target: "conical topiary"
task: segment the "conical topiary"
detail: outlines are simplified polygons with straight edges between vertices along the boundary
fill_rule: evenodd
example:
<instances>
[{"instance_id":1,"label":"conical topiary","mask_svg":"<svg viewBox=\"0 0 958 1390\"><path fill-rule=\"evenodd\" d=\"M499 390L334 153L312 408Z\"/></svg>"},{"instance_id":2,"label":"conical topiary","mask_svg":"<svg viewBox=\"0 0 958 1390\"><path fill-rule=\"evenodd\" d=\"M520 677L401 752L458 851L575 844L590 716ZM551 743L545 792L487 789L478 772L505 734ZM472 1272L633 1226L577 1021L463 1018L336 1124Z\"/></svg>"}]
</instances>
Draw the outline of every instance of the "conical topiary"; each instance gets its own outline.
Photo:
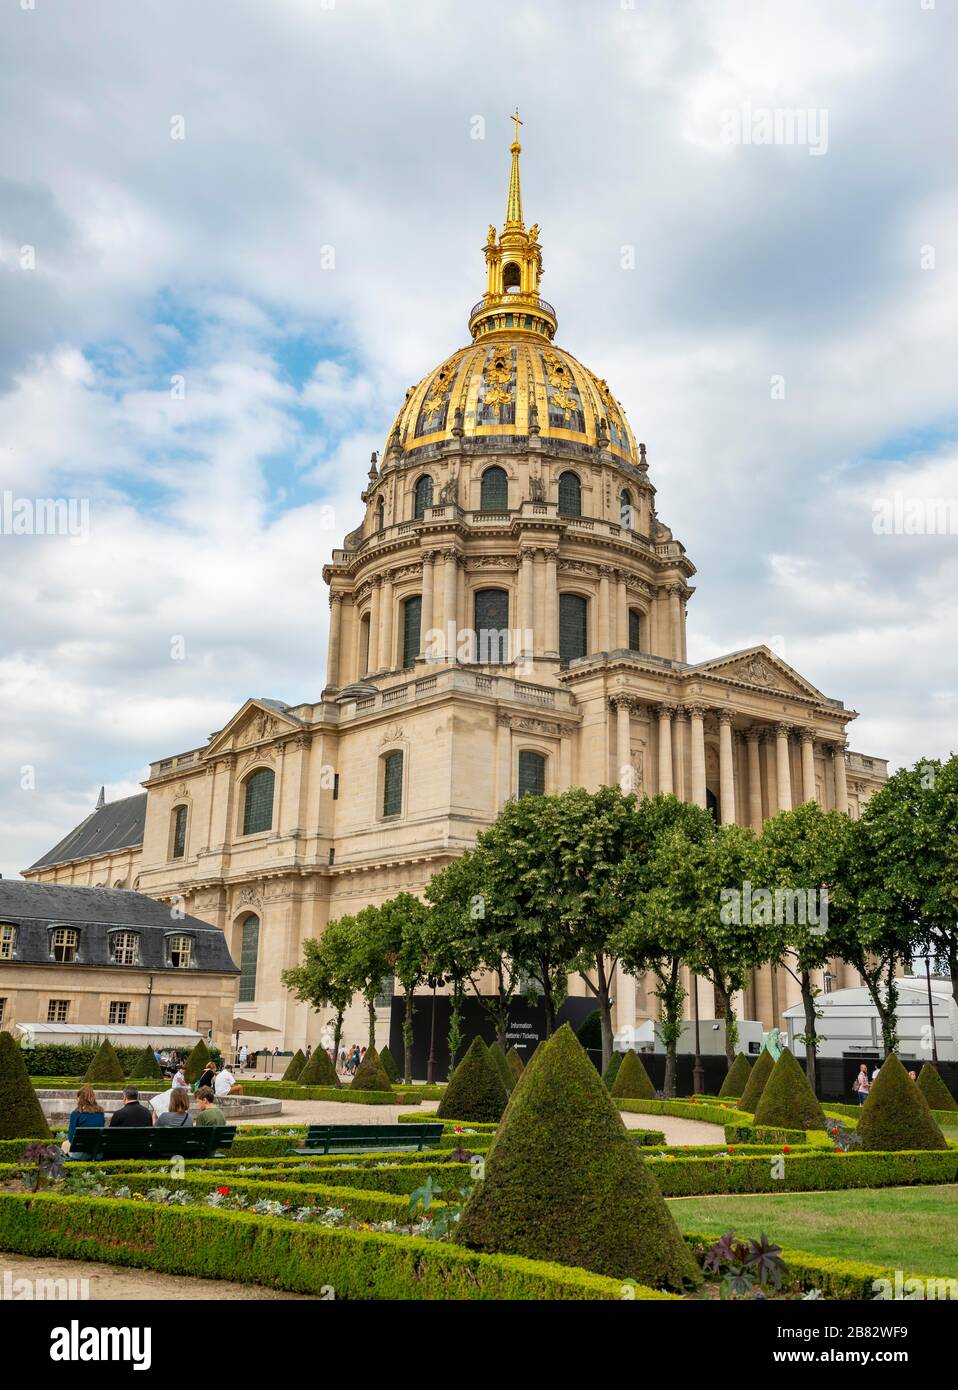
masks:
<instances>
[{"instance_id":1,"label":"conical topiary","mask_svg":"<svg viewBox=\"0 0 958 1390\"><path fill-rule=\"evenodd\" d=\"M351 1084L353 1090L388 1092L392 1090L392 1085L375 1048L370 1046L355 1073Z\"/></svg>"},{"instance_id":2,"label":"conical topiary","mask_svg":"<svg viewBox=\"0 0 958 1390\"><path fill-rule=\"evenodd\" d=\"M505 1055L497 1039L488 1049L490 1057L505 1087L507 1094L511 1092L514 1087L516 1078L507 1063Z\"/></svg>"},{"instance_id":3,"label":"conical topiary","mask_svg":"<svg viewBox=\"0 0 958 1390\"><path fill-rule=\"evenodd\" d=\"M395 1084L399 1079L399 1073L397 1065L387 1044L379 1054L380 1061L385 1072L391 1084Z\"/></svg>"},{"instance_id":4,"label":"conical topiary","mask_svg":"<svg viewBox=\"0 0 958 1390\"><path fill-rule=\"evenodd\" d=\"M187 1058L184 1069L185 1078L191 1084L199 1079L205 1069L207 1063L212 1059L205 1041L201 1038L197 1042Z\"/></svg>"},{"instance_id":5,"label":"conical topiary","mask_svg":"<svg viewBox=\"0 0 958 1390\"><path fill-rule=\"evenodd\" d=\"M27 1071L21 1050L9 1032L0 1032L0 1139L47 1139L51 1137L50 1129Z\"/></svg>"},{"instance_id":6,"label":"conical topiary","mask_svg":"<svg viewBox=\"0 0 958 1390\"><path fill-rule=\"evenodd\" d=\"M889 1054L874 1081L860 1115L857 1131L863 1149L876 1151L919 1150L946 1149L948 1144L932 1114L922 1091L911 1081L897 1056Z\"/></svg>"},{"instance_id":7,"label":"conical topiary","mask_svg":"<svg viewBox=\"0 0 958 1390\"><path fill-rule=\"evenodd\" d=\"M94 1085L112 1082L124 1082L125 1074L112 1044L108 1038L104 1038L89 1065L83 1077L83 1082Z\"/></svg>"},{"instance_id":8,"label":"conical topiary","mask_svg":"<svg viewBox=\"0 0 958 1390\"><path fill-rule=\"evenodd\" d=\"M701 1281L698 1267L681 1236L648 1166L631 1140L597 1071L566 1023L544 1044L516 1087L486 1158L484 1178L467 1202L456 1230L455 1241L473 1249L545 1260L655 1287L678 1288Z\"/></svg>"},{"instance_id":9,"label":"conical topiary","mask_svg":"<svg viewBox=\"0 0 958 1390\"><path fill-rule=\"evenodd\" d=\"M306 1065L307 1060L302 1049L297 1049L288 1064L281 1078L285 1082L294 1082L298 1080L302 1071Z\"/></svg>"},{"instance_id":10,"label":"conical topiary","mask_svg":"<svg viewBox=\"0 0 958 1390\"><path fill-rule=\"evenodd\" d=\"M935 1065L927 1061L923 1066L917 1080L917 1084L924 1096L931 1110L958 1110L958 1103L952 1095Z\"/></svg>"},{"instance_id":11,"label":"conical topiary","mask_svg":"<svg viewBox=\"0 0 958 1390\"><path fill-rule=\"evenodd\" d=\"M340 1080L326 1050L321 1046L317 1046L313 1051L308 1059L304 1059L304 1064L296 1079L299 1086L317 1086L336 1087L340 1086Z\"/></svg>"},{"instance_id":12,"label":"conical topiary","mask_svg":"<svg viewBox=\"0 0 958 1390\"><path fill-rule=\"evenodd\" d=\"M508 1099L507 1092L483 1039L477 1035L453 1072L436 1112L437 1117L475 1122L494 1122L501 1119Z\"/></svg>"},{"instance_id":13,"label":"conical topiary","mask_svg":"<svg viewBox=\"0 0 958 1390\"><path fill-rule=\"evenodd\" d=\"M727 1073L718 1094L721 1099L742 1097L751 1073L751 1066L745 1054L738 1052L732 1066Z\"/></svg>"},{"instance_id":14,"label":"conical topiary","mask_svg":"<svg viewBox=\"0 0 958 1390\"><path fill-rule=\"evenodd\" d=\"M827 1128L826 1117L804 1071L788 1048L783 1049L764 1087L754 1114L754 1123L758 1125L809 1130L823 1130Z\"/></svg>"},{"instance_id":15,"label":"conical topiary","mask_svg":"<svg viewBox=\"0 0 958 1390\"><path fill-rule=\"evenodd\" d=\"M739 1105L741 1110L753 1114L760 1098L766 1083L775 1065L775 1061L767 1048L763 1048L757 1060L751 1069L749 1077L740 1099Z\"/></svg>"},{"instance_id":16,"label":"conical topiary","mask_svg":"<svg viewBox=\"0 0 958 1390\"><path fill-rule=\"evenodd\" d=\"M506 1061L513 1075L514 1082L519 1080L522 1075L525 1068L522 1058L515 1047L511 1047L506 1054Z\"/></svg>"},{"instance_id":17,"label":"conical topiary","mask_svg":"<svg viewBox=\"0 0 958 1390\"><path fill-rule=\"evenodd\" d=\"M610 1092L622 1063L624 1052L613 1051L609 1061L602 1075L602 1079Z\"/></svg>"},{"instance_id":18,"label":"conical topiary","mask_svg":"<svg viewBox=\"0 0 958 1390\"><path fill-rule=\"evenodd\" d=\"M655 1099L655 1091L644 1064L634 1050L629 1049L624 1055L609 1093L613 1098L632 1099Z\"/></svg>"},{"instance_id":19,"label":"conical topiary","mask_svg":"<svg viewBox=\"0 0 958 1390\"><path fill-rule=\"evenodd\" d=\"M159 1079L163 1077L163 1072L156 1060L153 1048L147 1045L135 1061L130 1073L131 1077L139 1079Z\"/></svg>"}]
</instances>

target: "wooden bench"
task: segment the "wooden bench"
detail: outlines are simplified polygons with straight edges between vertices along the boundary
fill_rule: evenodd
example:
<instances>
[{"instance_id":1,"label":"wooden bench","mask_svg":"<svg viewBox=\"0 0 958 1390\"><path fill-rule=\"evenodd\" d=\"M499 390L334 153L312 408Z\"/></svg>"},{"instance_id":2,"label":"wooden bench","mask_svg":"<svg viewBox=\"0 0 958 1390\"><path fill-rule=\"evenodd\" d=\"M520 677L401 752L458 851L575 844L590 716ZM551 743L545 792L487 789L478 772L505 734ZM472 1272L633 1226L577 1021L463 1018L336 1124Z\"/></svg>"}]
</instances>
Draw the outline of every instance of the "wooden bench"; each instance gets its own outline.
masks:
<instances>
[{"instance_id":1,"label":"wooden bench","mask_svg":"<svg viewBox=\"0 0 958 1390\"><path fill-rule=\"evenodd\" d=\"M288 1154L303 1156L314 1154L344 1153L387 1150L421 1151L425 1148L438 1147L443 1131L443 1123L420 1123L351 1125L320 1124L309 1125L304 1147L287 1149Z\"/></svg>"},{"instance_id":2,"label":"wooden bench","mask_svg":"<svg viewBox=\"0 0 958 1390\"><path fill-rule=\"evenodd\" d=\"M74 1135L69 1158L96 1161L139 1158L208 1158L220 1156L231 1148L236 1130L236 1126L194 1126L185 1128L155 1127L79 1128Z\"/></svg>"}]
</instances>

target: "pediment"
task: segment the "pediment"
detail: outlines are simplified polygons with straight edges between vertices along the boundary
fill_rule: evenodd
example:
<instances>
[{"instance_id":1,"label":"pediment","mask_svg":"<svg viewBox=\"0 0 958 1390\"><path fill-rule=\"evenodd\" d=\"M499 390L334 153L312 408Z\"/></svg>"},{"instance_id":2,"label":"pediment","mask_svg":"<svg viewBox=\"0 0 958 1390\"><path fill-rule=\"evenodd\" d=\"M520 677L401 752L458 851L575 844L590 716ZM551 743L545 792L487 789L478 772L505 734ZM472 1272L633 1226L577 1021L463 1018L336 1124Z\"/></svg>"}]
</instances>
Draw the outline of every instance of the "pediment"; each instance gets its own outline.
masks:
<instances>
[{"instance_id":1,"label":"pediment","mask_svg":"<svg viewBox=\"0 0 958 1390\"><path fill-rule=\"evenodd\" d=\"M701 663L693 669L697 672L739 682L757 689L822 701L826 699L821 691L764 645Z\"/></svg>"},{"instance_id":2,"label":"pediment","mask_svg":"<svg viewBox=\"0 0 958 1390\"><path fill-rule=\"evenodd\" d=\"M212 736L206 751L207 755L241 751L246 748L267 742L282 734L300 730L303 726L300 720L273 705L254 699L249 699L222 729Z\"/></svg>"}]
</instances>

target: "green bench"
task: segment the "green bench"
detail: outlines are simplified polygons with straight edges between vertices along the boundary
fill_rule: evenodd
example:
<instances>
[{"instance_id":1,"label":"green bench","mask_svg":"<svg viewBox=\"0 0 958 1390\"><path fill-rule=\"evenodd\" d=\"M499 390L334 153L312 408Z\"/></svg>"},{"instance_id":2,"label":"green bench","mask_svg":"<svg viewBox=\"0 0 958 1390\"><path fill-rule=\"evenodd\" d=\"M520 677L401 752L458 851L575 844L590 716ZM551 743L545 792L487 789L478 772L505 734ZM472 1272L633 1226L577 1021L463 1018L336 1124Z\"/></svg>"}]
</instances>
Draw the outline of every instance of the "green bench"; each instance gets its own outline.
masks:
<instances>
[{"instance_id":1,"label":"green bench","mask_svg":"<svg viewBox=\"0 0 958 1390\"><path fill-rule=\"evenodd\" d=\"M443 1131L443 1123L423 1123L351 1125L309 1124L303 1148L290 1148L286 1153L301 1156L320 1154L389 1150L421 1151L425 1148L438 1148Z\"/></svg>"},{"instance_id":2,"label":"green bench","mask_svg":"<svg viewBox=\"0 0 958 1390\"><path fill-rule=\"evenodd\" d=\"M221 1156L231 1148L236 1130L236 1126L195 1126L186 1128L156 1127L79 1128L75 1133L68 1158L95 1161L140 1158L208 1158Z\"/></svg>"}]
</instances>

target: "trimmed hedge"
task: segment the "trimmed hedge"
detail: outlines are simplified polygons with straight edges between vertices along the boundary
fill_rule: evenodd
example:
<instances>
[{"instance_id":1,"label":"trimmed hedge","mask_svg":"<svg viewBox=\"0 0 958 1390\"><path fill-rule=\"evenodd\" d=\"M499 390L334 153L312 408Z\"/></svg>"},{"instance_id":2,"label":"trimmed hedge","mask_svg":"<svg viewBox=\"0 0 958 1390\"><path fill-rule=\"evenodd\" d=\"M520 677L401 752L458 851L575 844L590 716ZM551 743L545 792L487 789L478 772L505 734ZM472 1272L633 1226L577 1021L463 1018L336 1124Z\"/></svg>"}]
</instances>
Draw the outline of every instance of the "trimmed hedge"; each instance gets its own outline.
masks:
<instances>
[{"instance_id":1,"label":"trimmed hedge","mask_svg":"<svg viewBox=\"0 0 958 1390\"><path fill-rule=\"evenodd\" d=\"M937 1110L943 1112L958 1112L958 1103L951 1094L933 1062L925 1062L917 1078L917 1084L933 1114ZM953 1115L953 1121L958 1124L958 1115Z\"/></svg>"},{"instance_id":2,"label":"trimmed hedge","mask_svg":"<svg viewBox=\"0 0 958 1390\"><path fill-rule=\"evenodd\" d=\"M383 1047L379 1055L383 1069L387 1076L391 1085L396 1084L400 1079L398 1066L387 1045Z\"/></svg>"},{"instance_id":3,"label":"trimmed hedge","mask_svg":"<svg viewBox=\"0 0 958 1390\"><path fill-rule=\"evenodd\" d=\"M297 1088L321 1087L337 1091L340 1087L340 1079L326 1050L321 1046L317 1046L308 1058L304 1058L304 1063L296 1079ZM389 1091L388 1084L380 1089Z\"/></svg>"},{"instance_id":4,"label":"trimmed hedge","mask_svg":"<svg viewBox=\"0 0 958 1390\"><path fill-rule=\"evenodd\" d=\"M281 1082L296 1082L306 1065L307 1060L302 1049L297 1049L288 1064L281 1078Z\"/></svg>"},{"instance_id":5,"label":"trimmed hedge","mask_svg":"<svg viewBox=\"0 0 958 1390\"><path fill-rule=\"evenodd\" d=\"M197 1081L203 1073L208 1062L213 1059L205 1041L201 1037L194 1046L187 1058L184 1068L185 1079L191 1084Z\"/></svg>"},{"instance_id":6,"label":"trimmed hedge","mask_svg":"<svg viewBox=\"0 0 958 1390\"><path fill-rule=\"evenodd\" d=\"M83 1083L95 1085L102 1081L115 1082L122 1085L125 1080L124 1071L111 1042L108 1038L104 1038L89 1065L83 1077Z\"/></svg>"},{"instance_id":7,"label":"trimmed hedge","mask_svg":"<svg viewBox=\"0 0 958 1390\"><path fill-rule=\"evenodd\" d=\"M744 1126L751 1125L752 1116L732 1107L691 1101L646 1099L615 1098L616 1109L633 1113L644 1113L673 1116L723 1126L738 1123Z\"/></svg>"},{"instance_id":8,"label":"trimmed hedge","mask_svg":"<svg viewBox=\"0 0 958 1390\"><path fill-rule=\"evenodd\" d=\"M781 1178L773 1176L772 1155L716 1158L645 1159L664 1197L837 1190L927 1184L954 1183L958 1177L958 1155L955 1151L878 1154L852 1151L845 1153L817 1152L784 1155ZM767 1208L761 1217L766 1223L769 1219Z\"/></svg>"},{"instance_id":9,"label":"trimmed hedge","mask_svg":"<svg viewBox=\"0 0 958 1390\"><path fill-rule=\"evenodd\" d=\"M788 1047L782 1050L763 1089L754 1113L755 1125L812 1130L825 1130L827 1122L823 1109L805 1073Z\"/></svg>"},{"instance_id":10,"label":"trimmed hedge","mask_svg":"<svg viewBox=\"0 0 958 1390\"><path fill-rule=\"evenodd\" d=\"M897 1055L888 1054L861 1110L857 1131L863 1148L882 1152L909 1149L947 1149L944 1135L932 1116L923 1092L911 1081Z\"/></svg>"},{"instance_id":11,"label":"trimmed hedge","mask_svg":"<svg viewBox=\"0 0 958 1390\"><path fill-rule=\"evenodd\" d=\"M744 1053L739 1052L736 1056L732 1066L727 1073L718 1094L718 1099L735 1098L740 1098L743 1094L751 1073L751 1064Z\"/></svg>"},{"instance_id":12,"label":"trimmed hedge","mask_svg":"<svg viewBox=\"0 0 958 1390\"><path fill-rule=\"evenodd\" d=\"M511 1047L506 1054L506 1061L516 1081L520 1078L524 1070L524 1064L520 1055L515 1047Z\"/></svg>"},{"instance_id":13,"label":"trimmed hedge","mask_svg":"<svg viewBox=\"0 0 958 1390\"><path fill-rule=\"evenodd\" d=\"M517 1079L511 1068L507 1064L505 1055L496 1039L488 1048L489 1056L499 1076L508 1095L514 1088Z\"/></svg>"},{"instance_id":14,"label":"trimmed hedge","mask_svg":"<svg viewBox=\"0 0 958 1390\"><path fill-rule=\"evenodd\" d=\"M609 1061L602 1075L602 1079L610 1093L615 1081L619 1070L621 1066L624 1053L613 1050Z\"/></svg>"},{"instance_id":15,"label":"trimmed hedge","mask_svg":"<svg viewBox=\"0 0 958 1390\"><path fill-rule=\"evenodd\" d=\"M41 1044L21 1049L27 1070L31 1077L53 1078L50 1084L82 1084L82 1078L98 1050L98 1044L91 1043L86 1045ZM136 1075L134 1068L143 1051L139 1047L120 1047L114 1048L125 1075Z\"/></svg>"},{"instance_id":16,"label":"trimmed hedge","mask_svg":"<svg viewBox=\"0 0 958 1390\"><path fill-rule=\"evenodd\" d=\"M175 1208L135 1201L38 1195L0 1194L0 1248L17 1253L99 1261L183 1275L234 1280L241 1269L246 1281L293 1292L365 1300L621 1300L621 1281L514 1256L489 1256L421 1238L300 1225L289 1220L201 1208ZM668 1296L638 1287L631 1291L636 1299L660 1299Z\"/></svg>"},{"instance_id":17,"label":"trimmed hedge","mask_svg":"<svg viewBox=\"0 0 958 1390\"><path fill-rule=\"evenodd\" d=\"M128 1074L130 1076L138 1079L155 1081L163 1079L163 1073L157 1061L152 1047L146 1045L139 1054Z\"/></svg>"},{"instance_id":18,"label":"trimmed hedge","mask_svg":"<svg viewBox=\"0 0 958 1390\"><path fill-rule=\"evenodd\" d=\"M350 1092L367 1091L378 1093L391 1092L391 1083L388 1075L383 1067L375 1047L370 1047L363 1058L354 1074L350 1088Z\"/></svg>"},{"instance_id":19,"label":"trimmed hedge","mask_svg":"<svg viewBox=\"0 0 958 1390\"><path fill-rule=\"evenodd\" d=\"M803 1290L819 1289L827 1300L841 1300L872 1301L876 1297L875 1280L887 1280L894 1288L897 1271L881 1266L843 1260L783 1247L781 1256L792 1279L798 1282ZM715 1240L714 1235L686 1232L685 1239L700 1260ZM922 1287L927 1286L930 1275L906 1275L905 1279L918 1279Z\"/></svg>"},{"instance_id":20,"label":"trimmed hedge","mask_svg":"<svg viewBox=\"0 0 958 1390\"><path fill-rule=\"evenodd\" d=\"M453 1072L445 1093L436 1112L437 1118L458 1117L471 1121L497 1121L501 1119L508 1100L506 1088L489 1054L489 1050L481 1036L477 1035Z\"/></svg>"},{"instance_id":21,"label":"trimmed hedge","mask_svg":"<svg viewBox=\"0 0 958 1390\"><path fill-rule=\"evenodd\" d=\"M26 1140L50 1138L51 1132L24 1063L23 1052L9 1032L0 1031L0 1140L18 1140L25 1136Z\"/></svg>"},{"instance_id":22,"label":"trimmed hedge","mask_svg":"<svg viewBox=\"0 0 958 1390\"><path fill-rule=\"evenodd\" d=\"M625 1053L610 1089L610 1094L616 1102L619 1098L638 1099L655 1099L655 1091L645 1066L636 1052L631 1049Z\"/></svg>"},{"instance_id":23,"label":"trimmed hedge","mask_svg":"<svg viewBox=\"0 0 958 1390\"><path fill-rule=\"evenodd\" d=\"M748 1112L753 1113L766 1083L774 1067L775 1062L767 1048L763 1048L752 1068L741 1096L741 1108Z\"/></svg>"}]
</instances>

